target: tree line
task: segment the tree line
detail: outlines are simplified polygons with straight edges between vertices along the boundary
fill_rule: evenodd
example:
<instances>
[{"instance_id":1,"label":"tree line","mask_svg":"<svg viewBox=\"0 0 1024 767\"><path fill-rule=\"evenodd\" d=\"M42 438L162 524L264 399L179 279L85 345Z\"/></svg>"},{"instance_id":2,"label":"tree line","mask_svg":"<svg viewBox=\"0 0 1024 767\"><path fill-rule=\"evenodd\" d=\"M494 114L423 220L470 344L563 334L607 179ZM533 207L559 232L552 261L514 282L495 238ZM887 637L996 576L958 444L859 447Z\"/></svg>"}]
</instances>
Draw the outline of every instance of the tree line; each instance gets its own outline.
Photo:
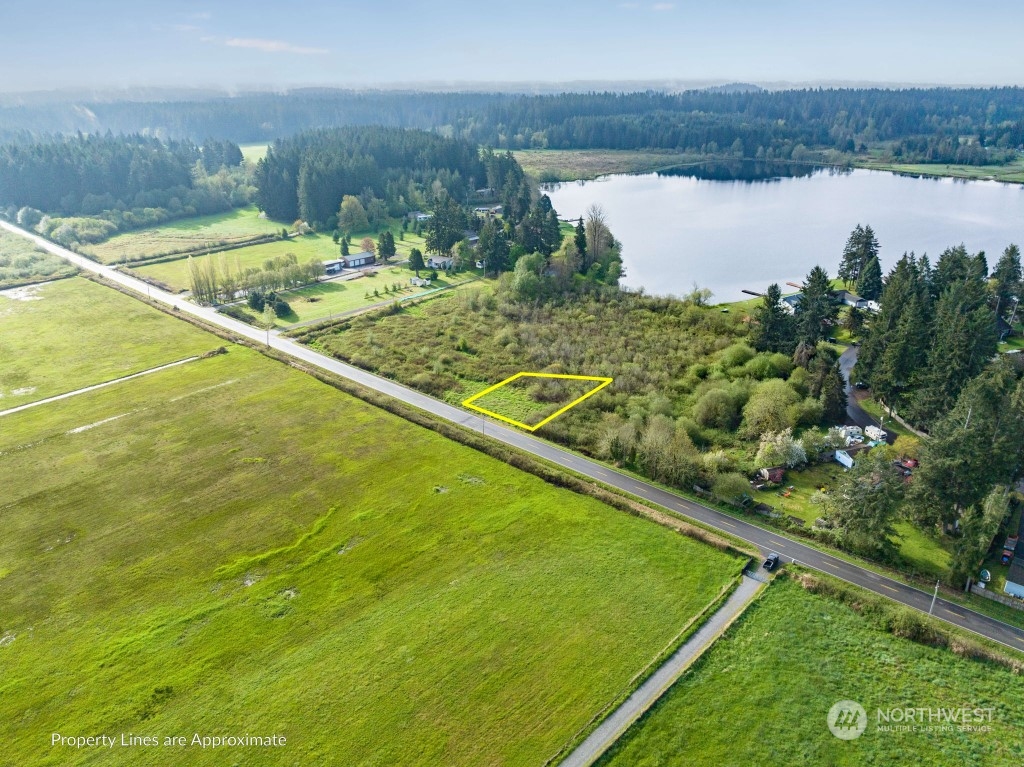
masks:
<instances>
[{"instance_id":1,"label":"tree line","mask_svg":"<svg viewBox=\"0 0 1024 767\"><path fill-rule=\"evenodd\" d=\"M191 101L136 103L128 102L86 103L90 113L60 104L0 108L0 137L24 141L25 131L69 132L101 128L129 134L145 131L198 141L202 136L245 141L260 141L294 135L321 125L382 126L436 130L496 148L595 148L618 149L658 148L713 153L737 152L747 157L791 158L801 147L826 148L852 153L880 143L890 146L893 156L907 162L982 163L1007 161L1024 142L1024 88L916 88L912 89L834 89L655 92L524 95L492 93L417 93L355 92L322 89Z\"/></svg>"}]
</instances>

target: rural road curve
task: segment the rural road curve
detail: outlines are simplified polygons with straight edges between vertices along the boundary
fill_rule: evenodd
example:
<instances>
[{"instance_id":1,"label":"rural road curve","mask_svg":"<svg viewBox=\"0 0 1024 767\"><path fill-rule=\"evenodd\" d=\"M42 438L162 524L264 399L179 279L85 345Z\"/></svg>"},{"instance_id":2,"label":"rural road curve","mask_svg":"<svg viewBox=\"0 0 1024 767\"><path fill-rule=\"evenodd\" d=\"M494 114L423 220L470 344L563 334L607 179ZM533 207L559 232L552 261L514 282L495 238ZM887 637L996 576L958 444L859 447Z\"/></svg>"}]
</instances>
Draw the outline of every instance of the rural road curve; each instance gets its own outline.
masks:
<instances>
[{"instance_id":1,"label":"rural road curve","mask_svg":"<svg viewBox=\"0 0 1024 767\"><path fill-rule=\"evenodd\" d=\"M483 431L492 438L570 470L697 521L755 545L762 551L776 551L786 559L839 578L917 610L928 612L933 595L802 543L777 531L765 529L737 517L690 500L601 463L563 449L524 432L489 421L397 383L344 363L270 332L270 346L301 361L338 375L454 423ZM265 343L268 336L265 332L150 286L140 280L90 260L4 221L0 221L0 227L32 241L38 246L84 269L150 298L258 343ZM940 598L936 601L933 613L937 618L1024 652L1024 630Z\"/></svg>"},{"instance_id":2,"label":"rural road curve","mask_svg":"<svg viewBox=\"0 0 1024 767\"><path fill-rule=\"evenodd\" d=\"M619 707L606 718L581 744L559 763L559 767L588 767L595 761L645 712L661 697L692 663L742 611L765 584L744 574L740 584L721 607L648 679Z\"/></svg>"}]
</instances>

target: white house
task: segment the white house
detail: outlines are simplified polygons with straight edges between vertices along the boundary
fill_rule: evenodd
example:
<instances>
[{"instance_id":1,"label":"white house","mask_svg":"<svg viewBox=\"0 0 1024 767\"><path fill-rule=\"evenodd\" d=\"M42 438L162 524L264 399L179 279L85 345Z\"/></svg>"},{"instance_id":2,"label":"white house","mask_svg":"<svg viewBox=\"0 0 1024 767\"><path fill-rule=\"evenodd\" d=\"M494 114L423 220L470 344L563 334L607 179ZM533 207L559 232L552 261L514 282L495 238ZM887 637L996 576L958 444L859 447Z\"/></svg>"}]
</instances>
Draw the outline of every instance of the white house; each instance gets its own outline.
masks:
<instances>
[{"instance_id":1,"label":"white house","mask_svg":"<svg viewBox=\"0 0 1024 767\"><path fill-rule=\"evenodd\" d=\"M324 270L326 275L339 275L344 267L344 259L334 259L334 260L323 261Z\"/></svg>"},{"instance_id":2,"label":"white house","mask_svg":"<svg viewBox=\"0 0 1024 767\"><path fill-rule=\"evenodd\" d=\"M783 308L787 310L791 314L795 314L797 306L798 306L802 298L802 294L797 294L783 297L781 300Z\"/></svg>"},{"instance_id":3,"label":"white house","mask_svg":"<svg viewBox=\"0 0 1024 767\"><path fill-rule=\"evenodd\" d=\"M448 270L454 268L454 256L447 254L440 255L429 255L426 262L426 266L430 268Z\"/></svg>"}]
</instances>

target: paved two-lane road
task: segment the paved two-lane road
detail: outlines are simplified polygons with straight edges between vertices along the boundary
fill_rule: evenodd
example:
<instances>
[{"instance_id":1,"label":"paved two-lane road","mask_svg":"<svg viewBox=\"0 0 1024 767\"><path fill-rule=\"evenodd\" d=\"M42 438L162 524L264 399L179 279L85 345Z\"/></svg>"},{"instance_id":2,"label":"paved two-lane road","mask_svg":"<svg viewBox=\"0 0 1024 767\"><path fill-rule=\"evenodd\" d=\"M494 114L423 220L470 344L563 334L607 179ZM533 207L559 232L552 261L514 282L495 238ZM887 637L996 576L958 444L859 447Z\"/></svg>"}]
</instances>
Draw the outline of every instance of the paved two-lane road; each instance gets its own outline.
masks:
<instances>
[{"instance_id":1,"label":"paved two-lane road","mask_svg":"<svg viewBox=\"0 0 1024 767\"><path fill-rule=\"evenodd\" d=\"M591 478L751 543L763 551L776 551L786 559L835 576L910 607L928 612L932 595L811 547L774 531L764 529L733 516L689 500L600 463L562 449L524 432L488 421L485 428L488 436L577 473ZM1 220L0 227L31 240L40 247L113 282L243 337L262 343L268 339L271 347L304 362L348 379L452 422L475 429L484 429L484 421L479 417L394 382L333 359L286 338L248 326L208 308L196 306L182 298L151 287L139 280L112 268L98 264ZM934 614L938 618L1024 652L1024 631L940 598L935 603Z\"/></svg>"}]
</instances>

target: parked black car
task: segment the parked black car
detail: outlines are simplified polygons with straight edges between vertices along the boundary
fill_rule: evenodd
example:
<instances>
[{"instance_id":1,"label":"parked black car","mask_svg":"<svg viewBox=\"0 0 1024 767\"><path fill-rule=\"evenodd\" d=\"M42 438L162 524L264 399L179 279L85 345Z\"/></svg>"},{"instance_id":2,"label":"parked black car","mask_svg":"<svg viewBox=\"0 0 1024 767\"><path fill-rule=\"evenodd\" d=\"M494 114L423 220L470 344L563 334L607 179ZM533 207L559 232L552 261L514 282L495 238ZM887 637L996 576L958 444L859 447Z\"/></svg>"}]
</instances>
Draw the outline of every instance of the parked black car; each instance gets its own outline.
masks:
<instances>
[{"instance_id":1,"label":"parked black car","mask_svg":"<svg viewBox=\"0 0 1024 767\"><path fill-rule=\"evenodd\" d=\"M763 569L770 571L774 569L777 565L779 561L779 554L775 553L770 553L762 565Z\"/></svg>"}]
</instances>

